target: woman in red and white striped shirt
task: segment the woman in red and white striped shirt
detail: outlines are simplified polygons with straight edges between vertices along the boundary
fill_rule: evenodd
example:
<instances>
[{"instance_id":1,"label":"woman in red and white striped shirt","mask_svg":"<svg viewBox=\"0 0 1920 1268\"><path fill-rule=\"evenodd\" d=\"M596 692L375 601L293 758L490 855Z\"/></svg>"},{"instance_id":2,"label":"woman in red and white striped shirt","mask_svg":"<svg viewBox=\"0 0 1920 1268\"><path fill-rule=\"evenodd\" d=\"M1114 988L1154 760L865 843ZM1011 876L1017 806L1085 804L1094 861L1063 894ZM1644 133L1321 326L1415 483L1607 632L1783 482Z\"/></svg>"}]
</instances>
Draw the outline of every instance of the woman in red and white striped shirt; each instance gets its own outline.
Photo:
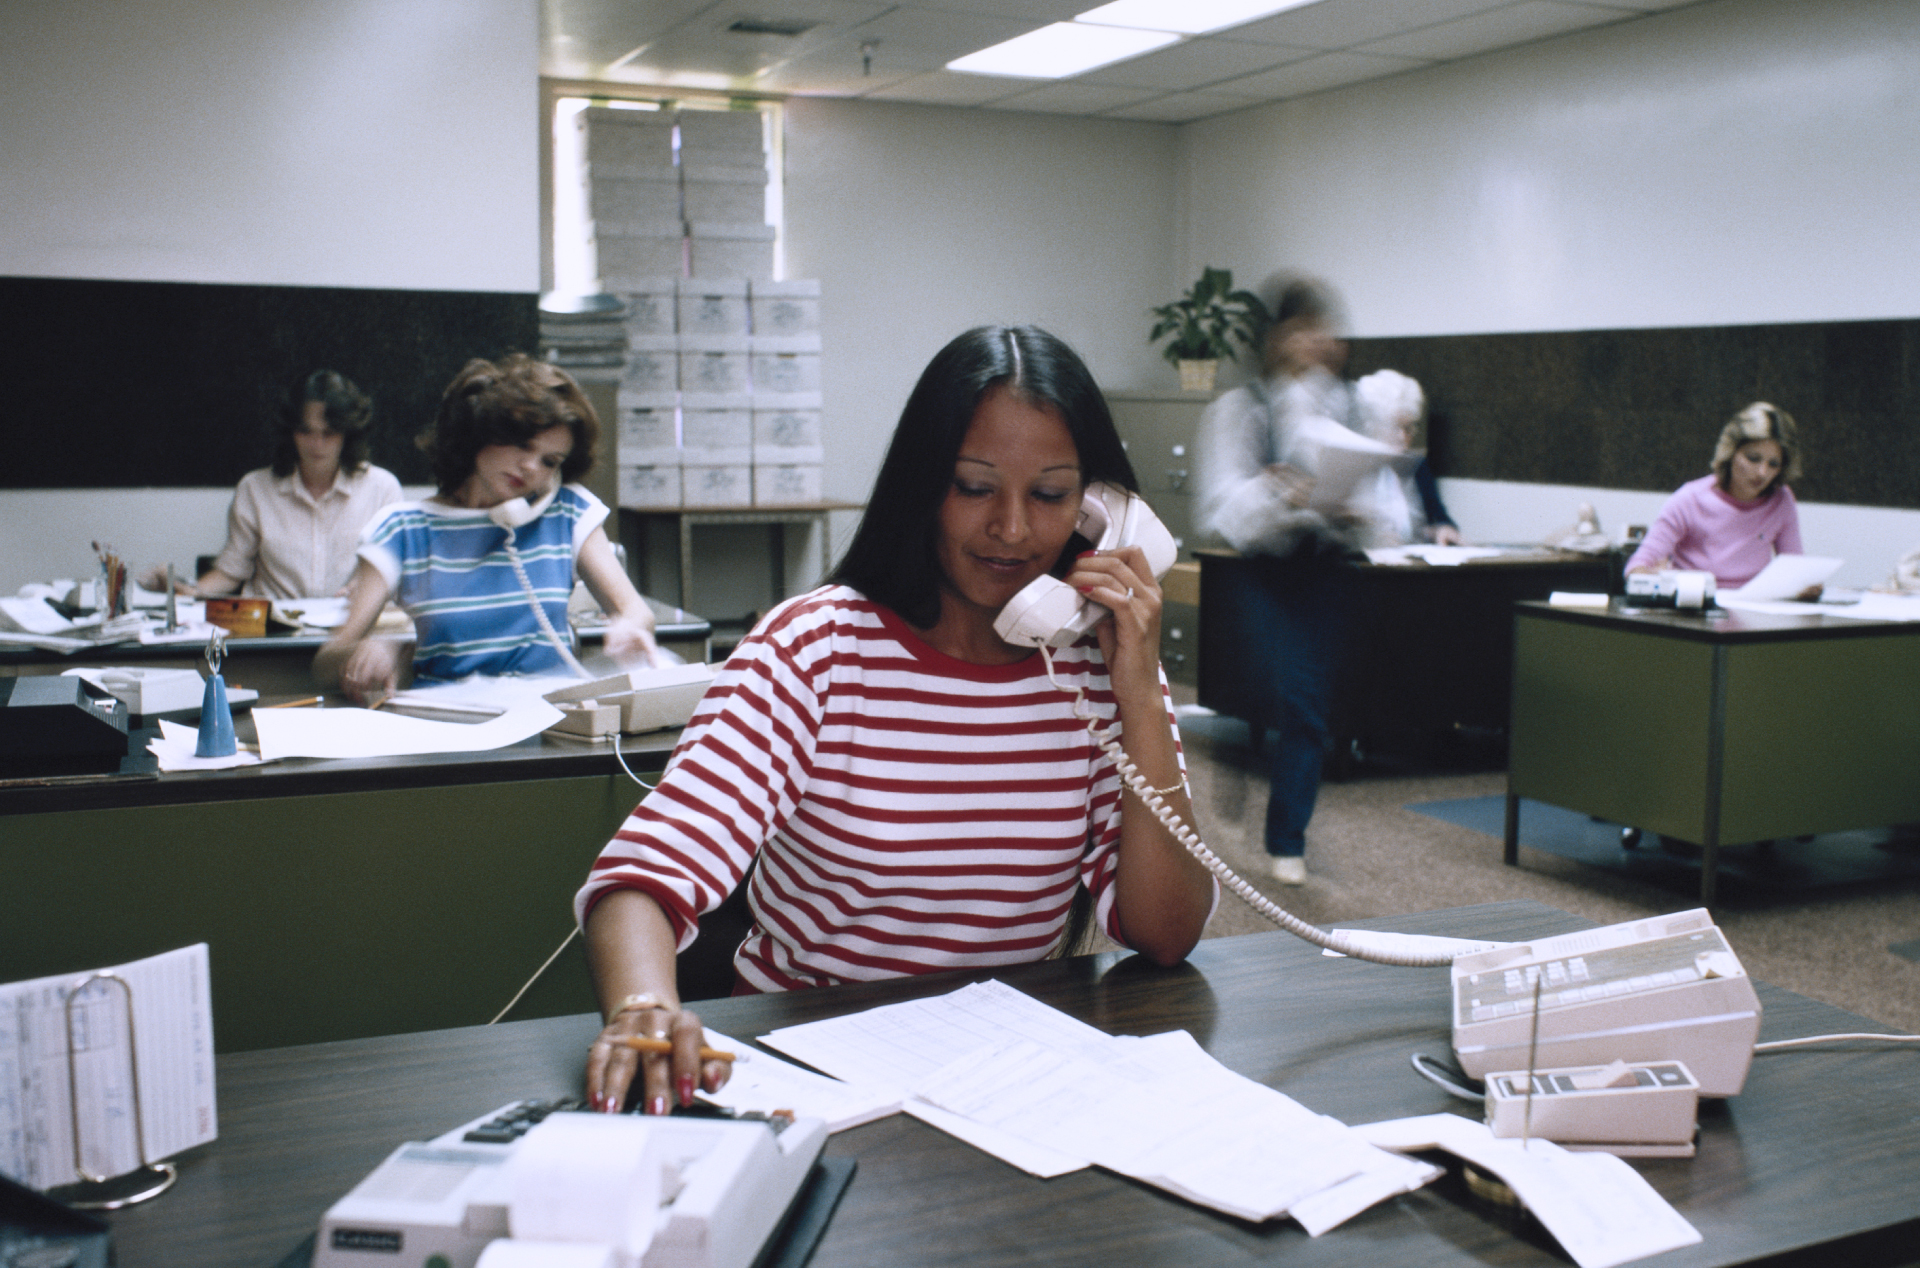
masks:
<instances>
[{"instance_id":1,"label":"woman in red and white striped shirt","mask_svg":"<svg viewBox=\"0 0 1920 1268\"><path fill-rule=\"evenodd\" d=\"M602 1041L638 1034L673 1038L674 1052L642 1058L626 1047L597 1042L588 1060L587 1091L596 1107L617 1111L638 1071L648 1113L691 1102L696 1083L717 1087L727 1067L698 1060L699 1018L678 1008L674 957L757 859L747 891L755 922L734 959L741 990L775 990L1043 959L1066 941L1077 894L1108 936L1163 965L1180 961L1197 941L1216 897L1212 880L1122 782L1032 648L1005 643L992 628L1001 607L1032 579L1052 573L1111 611L1090 636L1052 655L1062 687L1080 687L1150 783L1182 816L1189 814L1179 750L1158 657L1161 592L1137 546L1093 554L1075 533L1084 487L1093 479L1134 490L1137 484L1103 398L1077 355L1036 327L980 327L937 353L908 400L856 537L826 586L780 605L740 644L689 723L661 781L602 852L576 901L607 1026Z\"/></svg>"}]
</instances>

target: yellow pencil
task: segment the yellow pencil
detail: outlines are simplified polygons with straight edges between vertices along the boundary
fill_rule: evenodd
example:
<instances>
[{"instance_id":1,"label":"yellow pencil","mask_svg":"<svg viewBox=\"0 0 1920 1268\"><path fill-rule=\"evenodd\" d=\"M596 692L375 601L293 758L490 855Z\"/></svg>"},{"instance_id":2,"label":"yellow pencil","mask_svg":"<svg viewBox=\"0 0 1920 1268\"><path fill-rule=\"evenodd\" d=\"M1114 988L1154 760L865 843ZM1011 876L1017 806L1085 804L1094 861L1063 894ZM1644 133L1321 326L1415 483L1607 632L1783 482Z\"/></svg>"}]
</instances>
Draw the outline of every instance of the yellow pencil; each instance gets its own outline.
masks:
<instances>
[{"instance_id":1,"label":"yellow pencil","mask_svg":"<svg viewBox=\"0 0 1920 1268\"><path fill-rule=\"evenodd\" d=\"M628 1036L611 1041L616 1045L628 1047L639 1052L665 1054L673 1051L674 1045L670 1040L636 1036ZM702 1060L739 1061L744 1058L736 1054L703 1046L698 1050Z\"/></svg>"}]
</instances>

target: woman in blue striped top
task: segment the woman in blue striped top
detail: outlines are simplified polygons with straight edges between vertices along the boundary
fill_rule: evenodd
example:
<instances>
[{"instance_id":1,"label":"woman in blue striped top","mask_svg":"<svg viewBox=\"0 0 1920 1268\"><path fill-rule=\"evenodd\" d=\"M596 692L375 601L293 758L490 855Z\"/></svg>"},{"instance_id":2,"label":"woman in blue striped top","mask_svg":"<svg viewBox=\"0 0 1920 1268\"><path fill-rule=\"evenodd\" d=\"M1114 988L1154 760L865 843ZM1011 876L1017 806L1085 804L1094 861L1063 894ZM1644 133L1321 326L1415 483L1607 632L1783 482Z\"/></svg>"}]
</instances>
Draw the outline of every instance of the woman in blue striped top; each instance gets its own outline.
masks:
<instances>
[{"instance_id":1,"label":"woman in blue striped top","mask_svg":"<svg viewBox=\"0 0 1920 1268\"><path fill-rule=\"evenodd\" d=\"M359 703L382 698L398 686L404 645L368 635L389 597L408 612L415 624L414 679L423 682L453 681L475 674L541 674L566 666L557 640L572 641L565 614L576 571L611 617L604 646L615 657L653 658L652 616L619 565L603 526L609 508L575 480L591 467L599 425L589 402L566 372L516 353L496 364L476 358L448 386L433 424L420 440L434 467L439 492L429 500L391 505L365 529L350 587L349 619L315 658L315 675Z\"/></svg>"}]
</instances>

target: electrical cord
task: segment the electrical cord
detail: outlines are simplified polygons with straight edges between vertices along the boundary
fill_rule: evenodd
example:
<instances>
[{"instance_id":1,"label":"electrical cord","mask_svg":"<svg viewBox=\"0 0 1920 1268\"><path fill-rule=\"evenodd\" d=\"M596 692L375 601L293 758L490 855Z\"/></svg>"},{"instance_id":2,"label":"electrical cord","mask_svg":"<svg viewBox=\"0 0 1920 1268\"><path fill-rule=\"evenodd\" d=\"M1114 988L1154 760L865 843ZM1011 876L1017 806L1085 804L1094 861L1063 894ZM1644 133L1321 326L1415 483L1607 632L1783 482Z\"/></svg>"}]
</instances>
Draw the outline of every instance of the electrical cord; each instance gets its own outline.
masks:
<instances>
[{"instance_id":1,"label":"electrical cord","mask_svg":"<svg viewBox=\"0 0 1920 1268\"><path fill-rule=\"evenodd\" d=\"M579 928L576 924L555 950L508 1002L486 1025L496 1024L509 1013L525 994L579 934Z\"/></svg>"},{"instance_id":2,"label":"electrical cord","mask_svg":"<svg viewBox=\"0 0 1920 1268\"><path fill-rule=\"evenodd\" d=\"M1753 1051L1758 1054L1845 1041L1880 1041L1897 1044L1909 1044L1920 1043L1920 1036L1888 1034L1871 1032L1855 1032L1823 1035L1767 1042L1754 1045Z\"/></svg>"},{"instance_id":3,"label":"electrical cord","mask_svg":"<svg viewBox=\"0 0 1920 1268\"><path fill-rule=\"evenodd\" d=\"M1400 967L1438 967L1448 965L1461 953L1406 955L1363 948L1346 941L1341 931L1326 932L1292 915L1264 896L1211 851L1139 773L1136 766L1095 715L1082 686L1065 686L1057 680L1049 648L1043 644L1040 650L1049 680L1056 689L1075 696L1074 711L1098 746L1109 756L1124 781L1184 848L1226 886L1252 908L1288 932L1312 944L1354 958Z\"/></svg>"},{"instance_id":4,"label":"electrical cord","mask_svg":"<svg viewBox=\"0 0 1920 1268\"><path fill-rule=\"evenodd\" d=\"M1452 1072L1425 1053L1410 1053L1410 1064L1417 1073L1456 1097L1478 1104L1484 1102L1484 1090L1476 1091L1452 1080Z\"/></svg>"}]
</instances>

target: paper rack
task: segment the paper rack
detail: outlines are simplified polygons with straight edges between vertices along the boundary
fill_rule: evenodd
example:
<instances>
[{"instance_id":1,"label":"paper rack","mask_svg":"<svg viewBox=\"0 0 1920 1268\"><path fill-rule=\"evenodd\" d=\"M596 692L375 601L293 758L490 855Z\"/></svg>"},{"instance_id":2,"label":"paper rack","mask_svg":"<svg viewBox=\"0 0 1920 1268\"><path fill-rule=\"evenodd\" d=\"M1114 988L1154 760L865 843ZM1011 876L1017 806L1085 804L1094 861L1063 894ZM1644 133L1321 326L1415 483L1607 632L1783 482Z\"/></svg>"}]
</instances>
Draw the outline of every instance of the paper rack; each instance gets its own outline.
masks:
<instances>
[{"instance_id":1,"label":"paper rack","mask_svg":"<svg viewBox=\"0 0 1920 1268\"><path fill-rule=\"evenodd\" d=\"M75 980L64 1001L74 1170L82 1177L81 1181L48 1189L47 1194L73 1208L87 1210L116 1210L154 1198L173 1186L179 1176L173 1162L155 1161L148 1157L141 1100L138 1054L131 984L113 970L98 970ZM79 1085L74 1032L74 1005L84 989L96 981L116 983L125 996L127 1045L134 1132L141 1165L125 1175L110 1177L91 1173L83 1160Z\"/></svg>"}]
</instances>

